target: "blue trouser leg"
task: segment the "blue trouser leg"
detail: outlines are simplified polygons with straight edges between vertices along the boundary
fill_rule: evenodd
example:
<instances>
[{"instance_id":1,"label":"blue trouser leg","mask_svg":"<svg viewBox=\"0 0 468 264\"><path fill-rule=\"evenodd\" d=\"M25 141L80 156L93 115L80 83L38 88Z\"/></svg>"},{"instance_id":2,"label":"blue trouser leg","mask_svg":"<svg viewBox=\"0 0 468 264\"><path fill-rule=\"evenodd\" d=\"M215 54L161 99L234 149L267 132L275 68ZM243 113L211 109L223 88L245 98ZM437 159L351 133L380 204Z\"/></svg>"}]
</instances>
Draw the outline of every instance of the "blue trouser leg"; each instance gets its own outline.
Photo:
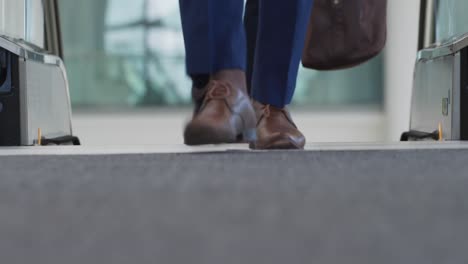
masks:
<instances>
[{"instance_id":1,"label":"blue trouser leg","mask_svg":"<svg viewBox=\"0 0 468 264\"><path fill-rule=\"evenodd\" d=\"M186 61L187 71L189 75L205 74L211 74L223 69L238 69L245 70L246 66L246 39L242 19L244 4L243 0L179 0L180 6L186 53Z\"/></svg>"},{"instance_id":2,"label":"blue trouser leg","mask_svg":"<svg viewBox=\"0 0 468 264\"><path fill-rule=\"evenodd\" d=\"M265 104L270 104L277 107L282 107L290 103L294 93L300 60L304 46L306 32L309 19L311 12L313 0L260 0L259 19L257 41L255 52L255 60L253 68L252 87L252 95L255 100Z\"/></svg>"},{"instance_id":3,"label":"blue trouser leg","mask_svg":"<svg viewBox=\"0 0 468 264\"><path fill-rule=\"evenodd\" d=\"M251 89L252 80L253 68L255 60L255 52L257 39L258 27L259 5L259 0L247 0L246 4L244 22L245 29L246 33L247 43L247 73L246 71L247 78L247 82L249 93L251 92L252 88Z\"/></svg>"}]
</instances>

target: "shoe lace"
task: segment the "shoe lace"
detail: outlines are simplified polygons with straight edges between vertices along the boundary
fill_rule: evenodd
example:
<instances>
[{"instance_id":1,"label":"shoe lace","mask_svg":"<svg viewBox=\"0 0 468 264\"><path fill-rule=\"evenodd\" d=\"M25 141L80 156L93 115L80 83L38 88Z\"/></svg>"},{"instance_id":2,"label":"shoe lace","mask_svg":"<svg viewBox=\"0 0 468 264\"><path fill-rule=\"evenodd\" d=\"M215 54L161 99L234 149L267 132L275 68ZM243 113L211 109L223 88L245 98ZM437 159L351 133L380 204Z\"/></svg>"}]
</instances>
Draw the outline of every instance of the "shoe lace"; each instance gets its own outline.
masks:
<instances>
[{"instance_id":1,"label":"shoe lace","mask_svg":"<svg viewBox=\"0 0 468 264\"><path fill-rule=\"evenodd\" d=\"M287 112L286 108L279 108L266 104L268 105L264 105L262 109L263 111L263 118L267 118L271 116L272 112L275 112L282 113L287 120L295 127L296 127L295 123L293 121L290 117L288 111Z\"/></svg>"},{"instance_id":2,"label":"shoe lace","mask_svg":"<svg viewBox=\"0 0 468 264\"><path fill-rule=\"evenodd\" d=\"M207 94L207 99L217 100L221 100L226 98L230 96L231 94L230 84L220 81L211 81L209 85L210 85Z\"/></svg>"},{"instance_id":3,"label":"shoe lace","mask_svg":"<svg viewBox=\"0 0 468 264\"><path fill-rule=\"evenodd\" d=\"M285 113L283 114L287 115L287 111L283 108L279 108L272 106L268 104L266 105L264 105L262 110L265 117L270 117L272 112L276 112Z\"/></svg>"},{"instance_id":4,"label":"shoe lace","mask_svg":"<svg viewBox=\"0 0 468 264\"><path fill-rule=\"evenodd\" d=\"M264 116L268 118L271 114L270 105L265 105L263 108L263 110Z\"/></svg>"}]
</instances>

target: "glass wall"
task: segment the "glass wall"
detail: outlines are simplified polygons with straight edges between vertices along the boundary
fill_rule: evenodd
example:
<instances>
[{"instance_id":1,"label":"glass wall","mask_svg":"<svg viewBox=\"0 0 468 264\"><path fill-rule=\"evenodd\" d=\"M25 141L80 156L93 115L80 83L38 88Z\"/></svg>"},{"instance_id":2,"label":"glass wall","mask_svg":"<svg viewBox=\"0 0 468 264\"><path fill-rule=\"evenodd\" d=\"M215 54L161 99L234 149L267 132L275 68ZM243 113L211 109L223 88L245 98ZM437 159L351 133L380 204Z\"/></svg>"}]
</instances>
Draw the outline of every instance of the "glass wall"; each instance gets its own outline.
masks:
<instances>
[{"instance_id":1,"label":"glass wall","mask_svg":"<svg viewBox=\"0 0 468 264\"><path fill-rule=\"evenodd\" d=\"M190 103L190 81L185 77L184 53L179 14L178 1L155 0L60 0L62 30L66 64L69 75L72 99L75 106L153 106L184 105ZM327 107L336 107L362 105L381 106L383 90L382 77L382 57L354 69L334 72L319 72L301 69L295 101L296 105Z\"/></svg>"},{"instance_id":2,"label":"glass wall","mask_svg":"<svg viewBox=\"0 0 468 264\"><path fill-rule=\"evenodd\" d=\"M459 36L468 32L468 17L465 12L468 10L468 0L435 0L436 38L436 42L443 42L451 39L451 38Z\"/></svg>"},{"instance_id":3,"label":"glass wall","mask_svg":"<svg viewBox=\"0 0 468 264\"><path fill-rule=\"evenodd\" d=\"M44 20L42 0L0 0L0 34L9 36L10 37L23 39L40 47L44 47Z\"/></svg>"}]
</instances>

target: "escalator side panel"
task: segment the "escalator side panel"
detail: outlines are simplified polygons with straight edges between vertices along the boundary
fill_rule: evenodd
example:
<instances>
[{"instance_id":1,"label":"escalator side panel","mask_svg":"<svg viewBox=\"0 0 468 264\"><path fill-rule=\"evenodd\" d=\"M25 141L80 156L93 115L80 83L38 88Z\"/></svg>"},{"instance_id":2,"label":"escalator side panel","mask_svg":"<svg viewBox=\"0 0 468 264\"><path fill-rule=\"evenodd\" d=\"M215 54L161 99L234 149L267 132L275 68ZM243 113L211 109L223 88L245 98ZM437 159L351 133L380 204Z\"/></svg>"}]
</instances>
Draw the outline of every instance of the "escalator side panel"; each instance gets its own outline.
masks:
<instances>
[{"instance_id":1,"label":"escalator side panel","mask_svg":"<svg viewBox=\"0 0 468 264\"><path fill-rule=\"evenodd\" d=\"M460 70L461 74L460 75L460 136L461 140L468 140L468 48L466 48L461 51Z\"/></svg>"},{"instance_id":2,"label":"escalator side panel","mask_svg":"<svg viewBox=\"0 0 468 264\"><path fill-rule=\"evenodd\" d=\"M21 137L20 114L18 110L20 107L20 94L18 62L19 58L15 55L7 52L7 70L7 75L1 89L0 96L0 146L18 146L21 142Z\"/></svg>"}]
</instances>

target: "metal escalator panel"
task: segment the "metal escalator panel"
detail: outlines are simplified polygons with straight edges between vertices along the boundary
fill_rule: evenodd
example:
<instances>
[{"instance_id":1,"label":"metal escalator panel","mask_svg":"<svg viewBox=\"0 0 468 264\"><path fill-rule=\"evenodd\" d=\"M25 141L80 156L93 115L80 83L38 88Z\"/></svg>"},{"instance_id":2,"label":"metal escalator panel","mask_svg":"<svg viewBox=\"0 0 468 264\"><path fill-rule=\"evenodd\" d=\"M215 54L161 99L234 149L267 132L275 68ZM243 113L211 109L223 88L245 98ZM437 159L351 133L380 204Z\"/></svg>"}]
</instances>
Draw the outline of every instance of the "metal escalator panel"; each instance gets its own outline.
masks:
<instances>
[{"instance_id":1,"label":"metal escalator panel","mask_svg":"<svg viewBox=\"0 0 468 264\"><path fill-rule=\"evenodd\" d=\"M410 131L421 131L429 133L442 127L442 139L447 140L468 140L468 129L464 129L468 122L468 105L466 88L468 84L468 33L443 44L424 49L419 52L415 68L410 127Z\"/></svg>"},{"instance_id":2,"label":"metal escalator panel","mask_svg":"<svg viewBox=\"0 0 468 264\"><path fill-rule=\"evenodd\" d=\"M5 67L2 71L2 75L7 75L0 87L0 102L1 106L0 117L0 146L34 145L38 140L38 130L42 130L42 136L47 139L59 138L72 135L71 110L67 76L64 66L60 58L19 40L15 40L0 36L0 53L6 58Z\"/></svg>"},{"instance_id":3,"label":"metal escalator panel","mask_svg":"<svg viewBox=\"0 0 468 264\"><path fill-rule=\"evenodd\" d=\"M431 132L438 128L440 122L442 126L443 130L445 136L451 139L457 136L452 134L452 124L453 120L451 108L453 104L453 100L452 96L454 92L453 72L454 72L456 57L451 55L429 60L421 60L416 64L414 86L412 101L411 130Z\"/></svg>"},{"instance_id":4,"label":"metal escalator panel","mask_svg":"<svg viewBox=\"0 0 468 264\"><path fill-rule=\"evenodd\" d=\"M46 142L45 144L79 144L78 139L72 136L71 108L67 75L63 62L59 56L61 47L58 22L55 18L57 4L56 0L0 0L0 15L4 15L0 21L0 146L12 146L40 144Z\"/></svg>"},{"instance_id":5,"label":"metal escalator panel","mask_svg":"<svg viewBox=\"0 0 468 264\"><path fill-rule=\"evenodd\" d=\"M22 91L20 98L22 106L21 109L22 145L32 145L37 137L37 129L40 128L45 134L47 138L55 138L67 135L71 135L71 123L70 102L68 92L68 85L65 73L61 64L46 64L32 60L20 60L19 67L21 75L20 80Z\"/></svg>"}]
</instances>

